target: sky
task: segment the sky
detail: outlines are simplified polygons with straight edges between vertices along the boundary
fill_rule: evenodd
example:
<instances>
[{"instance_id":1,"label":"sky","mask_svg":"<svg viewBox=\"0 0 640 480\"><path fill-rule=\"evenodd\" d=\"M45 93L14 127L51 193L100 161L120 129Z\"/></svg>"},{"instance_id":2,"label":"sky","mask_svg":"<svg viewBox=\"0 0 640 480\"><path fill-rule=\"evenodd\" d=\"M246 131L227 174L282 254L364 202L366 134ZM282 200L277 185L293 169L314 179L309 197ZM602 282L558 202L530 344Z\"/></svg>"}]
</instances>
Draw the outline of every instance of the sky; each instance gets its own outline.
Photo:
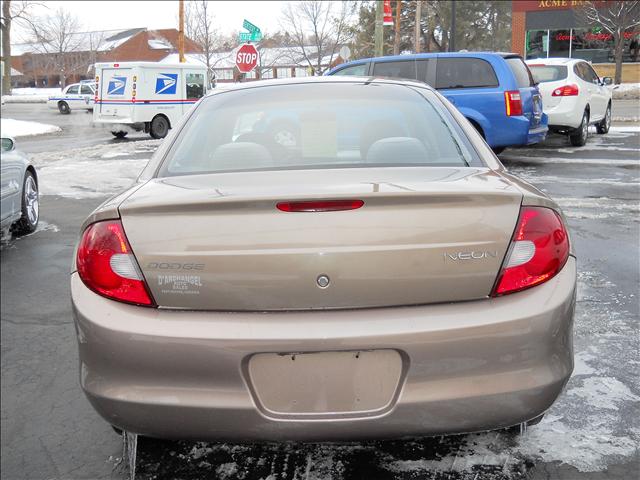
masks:
<instances>
[{"instance_id":1,"label":"sky","mask_svg":"<svg viewBox=\"0 0 640 480\"><path fill-rule=\"evenodd\" d=\"M46 15L48 11L54 11L59 8L71 11L78 17L85 31L135 28L144 27L151 29L177 28L178 20L178 0L137 1L129 0L105 1L101 0L69 1L55 1L49 0L41 7L34 8L33 12L38 15ZM226 34L236 31L243 31L242 23L245 18L260 28L264 32L273 33L279 29L279 16L286 1L233 1L218 0L210 2L214 13L214 23L221 33ZM25 40L24 31L17 26L15 39L12 43Z\"/></svg>"}]
</instances>

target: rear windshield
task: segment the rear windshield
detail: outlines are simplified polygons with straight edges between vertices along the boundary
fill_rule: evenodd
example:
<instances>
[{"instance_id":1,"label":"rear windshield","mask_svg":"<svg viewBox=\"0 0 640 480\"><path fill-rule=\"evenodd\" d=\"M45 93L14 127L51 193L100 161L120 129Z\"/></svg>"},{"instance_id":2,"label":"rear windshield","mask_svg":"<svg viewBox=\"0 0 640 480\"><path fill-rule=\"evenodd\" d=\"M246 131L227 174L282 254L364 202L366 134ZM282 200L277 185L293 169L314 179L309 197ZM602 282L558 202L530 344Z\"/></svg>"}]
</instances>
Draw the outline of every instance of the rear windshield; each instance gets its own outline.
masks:
<instances>
[{"instance_id":1,"label":"rear windshield","mask_svg":"<svg viewBox=\"0 0 640 480\"><path fill-rule=\"evenodd\" d=\"M458 58L438 58L436 66L436 89L443 89L466 88L483 87L498 87L498 80L494 70L490 63L482 59L463 57Z\"/></svg>"},{"instance_id":2,"label":"rear windshield","mask_svg":"<svg viewBox=\"0 0 640 480\"><path fill-rule=\"evenodd\" d=\"M518 88L524 88L533 86L533 80L527 67L523 60L519 57L511 57L505 59L508 65L515 77Z\"/></svg>"},{"instance_id":3,"label":"rear windshield","mask_svg":"<svg viewBox=\"0 0 640 480\"><path fill-rule=\"evenodd\" d=\"M530 70L536 83L540 83L557 81L562 80L567 78L568 71L566 66L552 65L529 65Z\"/></svg>"},{"instance_id":4,"label":"rear windshield","mask_svg":"<svg viewBox=\"0 0 640 480\"><path fill-rule=\"evenodd\" d=\"M324 83L318 84L278 85L228 91L206 98L188 120L164 162L159 175L164 176L235 171L293 169L398 166L463 166L478 163L465 136L443 105L431 104L439 101L432 92L424 91L433 100L428 100L415 90L402 85L350 83Z\"/></svg>"}]
</instances>

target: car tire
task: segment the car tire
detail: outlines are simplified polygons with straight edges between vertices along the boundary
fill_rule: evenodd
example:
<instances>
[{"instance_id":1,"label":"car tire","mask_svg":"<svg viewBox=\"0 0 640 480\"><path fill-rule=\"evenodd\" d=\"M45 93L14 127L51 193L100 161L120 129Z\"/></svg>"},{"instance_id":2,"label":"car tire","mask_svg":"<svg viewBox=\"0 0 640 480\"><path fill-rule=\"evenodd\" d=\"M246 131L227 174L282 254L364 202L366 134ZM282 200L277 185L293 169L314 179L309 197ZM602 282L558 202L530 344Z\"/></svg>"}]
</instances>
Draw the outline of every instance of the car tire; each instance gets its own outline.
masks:
<instances>
[{"instance_id":1,"label":"car tire","mask_svg":"<svg viewBox=\"0 0 640 480\"><path fill-rule=\"evenodd\" d=\"M159 139L166 137L167 134L170 127L168 119L163 116L159 115L154 117L151 123L150 128L150 134L152 138Z\"/></svg>"},{"instance_id":2,"label":"car tire","mask_svg":"<svg viewBox=\"0 0 640 480\"><path fill-rule=\"evenodd\" d=\"M63 114L69 114L71 110L69 106L66 102L62 101L58 103L58 108L60 113Z\"/></svg>"},{"instance_id":3,"label":"car tire","mask_svg":"<svg viewBox=\"0 0 640 480\"><path fill-rule=\"evenodd\" d=\"M605 116L602 121L596 124L596 130L598 134L604 134L608 133L610 128L611 122L611 103L609 103L606 111Z\"/></svg>"},{"instance_id":4,"label":"car tire","mask_svg":"<svg viewBox=\"0 0 640 480\"><path fill-rule=\"evenodd\" d=\"M39 195L37 182L34 175L31 171L27 170L24 177L23 182L21 205L21 217L13 226L13 232L18 235L22 235L34 232L37 227L39 219Z\"/></svg>"},{"instance_id":5,"label":"car tire","mask_svg":"<svg viewBox=\"0 0 640 480\"><path fill-rule=\"evenodd\" d=\"M583 146L586 144L588 136L589 116L589 112L585 109L580 126L576 129L575 133L569 136L570 141L572 146Z\"/></svg>"},{"instance_id":6,"label":"car tire","mask_svg":"<svg viewBox=\"0 0 640 480\"><path fill-rule=\"evenodd\" d=\"M494 153L497 155L501 154L505 149L507 147L491 147Z\"/></svg>"},{"instance_id":7,"label":"car tire","mask_svg":"<svg viewBox=\"0 0 640 480\"><path fill-rule=\"evenodd\" d=\"M128 132L124 131L113 131L111 132L114 137L121 139L127 136Z\"/></svg>"}]
</instances>

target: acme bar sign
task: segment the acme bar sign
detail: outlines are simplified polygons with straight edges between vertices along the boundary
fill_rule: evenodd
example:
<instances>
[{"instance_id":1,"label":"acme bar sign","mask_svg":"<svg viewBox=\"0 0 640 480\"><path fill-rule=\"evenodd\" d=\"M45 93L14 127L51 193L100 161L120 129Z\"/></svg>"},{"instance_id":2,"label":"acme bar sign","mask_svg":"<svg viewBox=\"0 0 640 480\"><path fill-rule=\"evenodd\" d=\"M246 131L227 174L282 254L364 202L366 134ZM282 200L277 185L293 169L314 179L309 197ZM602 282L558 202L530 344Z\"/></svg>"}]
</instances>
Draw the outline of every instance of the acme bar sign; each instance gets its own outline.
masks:
<instances>
[{"instance_id":1,"label":"acme bar sign","mask_svg":"<svg viewBox=\"0 0 640 480\"><path fill-rule=\"evenodd\" d=\"M582 7L587 2L584 0L520 0L512 2L512 11L517 12L538 11L543 10L566 9L573 9ZM596 4L601 3L606 3L603 1L597 1Z\"/></svg>"}]
</instances>

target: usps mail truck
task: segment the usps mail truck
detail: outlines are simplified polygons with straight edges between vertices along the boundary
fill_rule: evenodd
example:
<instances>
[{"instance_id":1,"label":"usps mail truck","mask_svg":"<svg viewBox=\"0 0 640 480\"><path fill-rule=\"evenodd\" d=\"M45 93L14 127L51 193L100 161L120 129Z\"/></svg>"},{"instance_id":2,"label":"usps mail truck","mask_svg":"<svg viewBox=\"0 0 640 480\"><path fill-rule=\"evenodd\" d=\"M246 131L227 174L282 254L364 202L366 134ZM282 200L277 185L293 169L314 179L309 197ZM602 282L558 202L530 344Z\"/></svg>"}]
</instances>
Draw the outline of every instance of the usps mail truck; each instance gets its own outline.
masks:
<instances>
[{"instance_id":1,"label":"usps mail truck","mask_svg":"<svg viewBox=\"0 0 640 480\"><path fill-rule=\"evenodd\" d=\"M180 119L206 92L206 67L186 64L166 64L150 62L95 63L96 81L95 105L93 112L93 122L110 124L111 133L121 139L131 130L148 132L153 138L164 138L168 132Z\"/></svg>"}]
</instances>

